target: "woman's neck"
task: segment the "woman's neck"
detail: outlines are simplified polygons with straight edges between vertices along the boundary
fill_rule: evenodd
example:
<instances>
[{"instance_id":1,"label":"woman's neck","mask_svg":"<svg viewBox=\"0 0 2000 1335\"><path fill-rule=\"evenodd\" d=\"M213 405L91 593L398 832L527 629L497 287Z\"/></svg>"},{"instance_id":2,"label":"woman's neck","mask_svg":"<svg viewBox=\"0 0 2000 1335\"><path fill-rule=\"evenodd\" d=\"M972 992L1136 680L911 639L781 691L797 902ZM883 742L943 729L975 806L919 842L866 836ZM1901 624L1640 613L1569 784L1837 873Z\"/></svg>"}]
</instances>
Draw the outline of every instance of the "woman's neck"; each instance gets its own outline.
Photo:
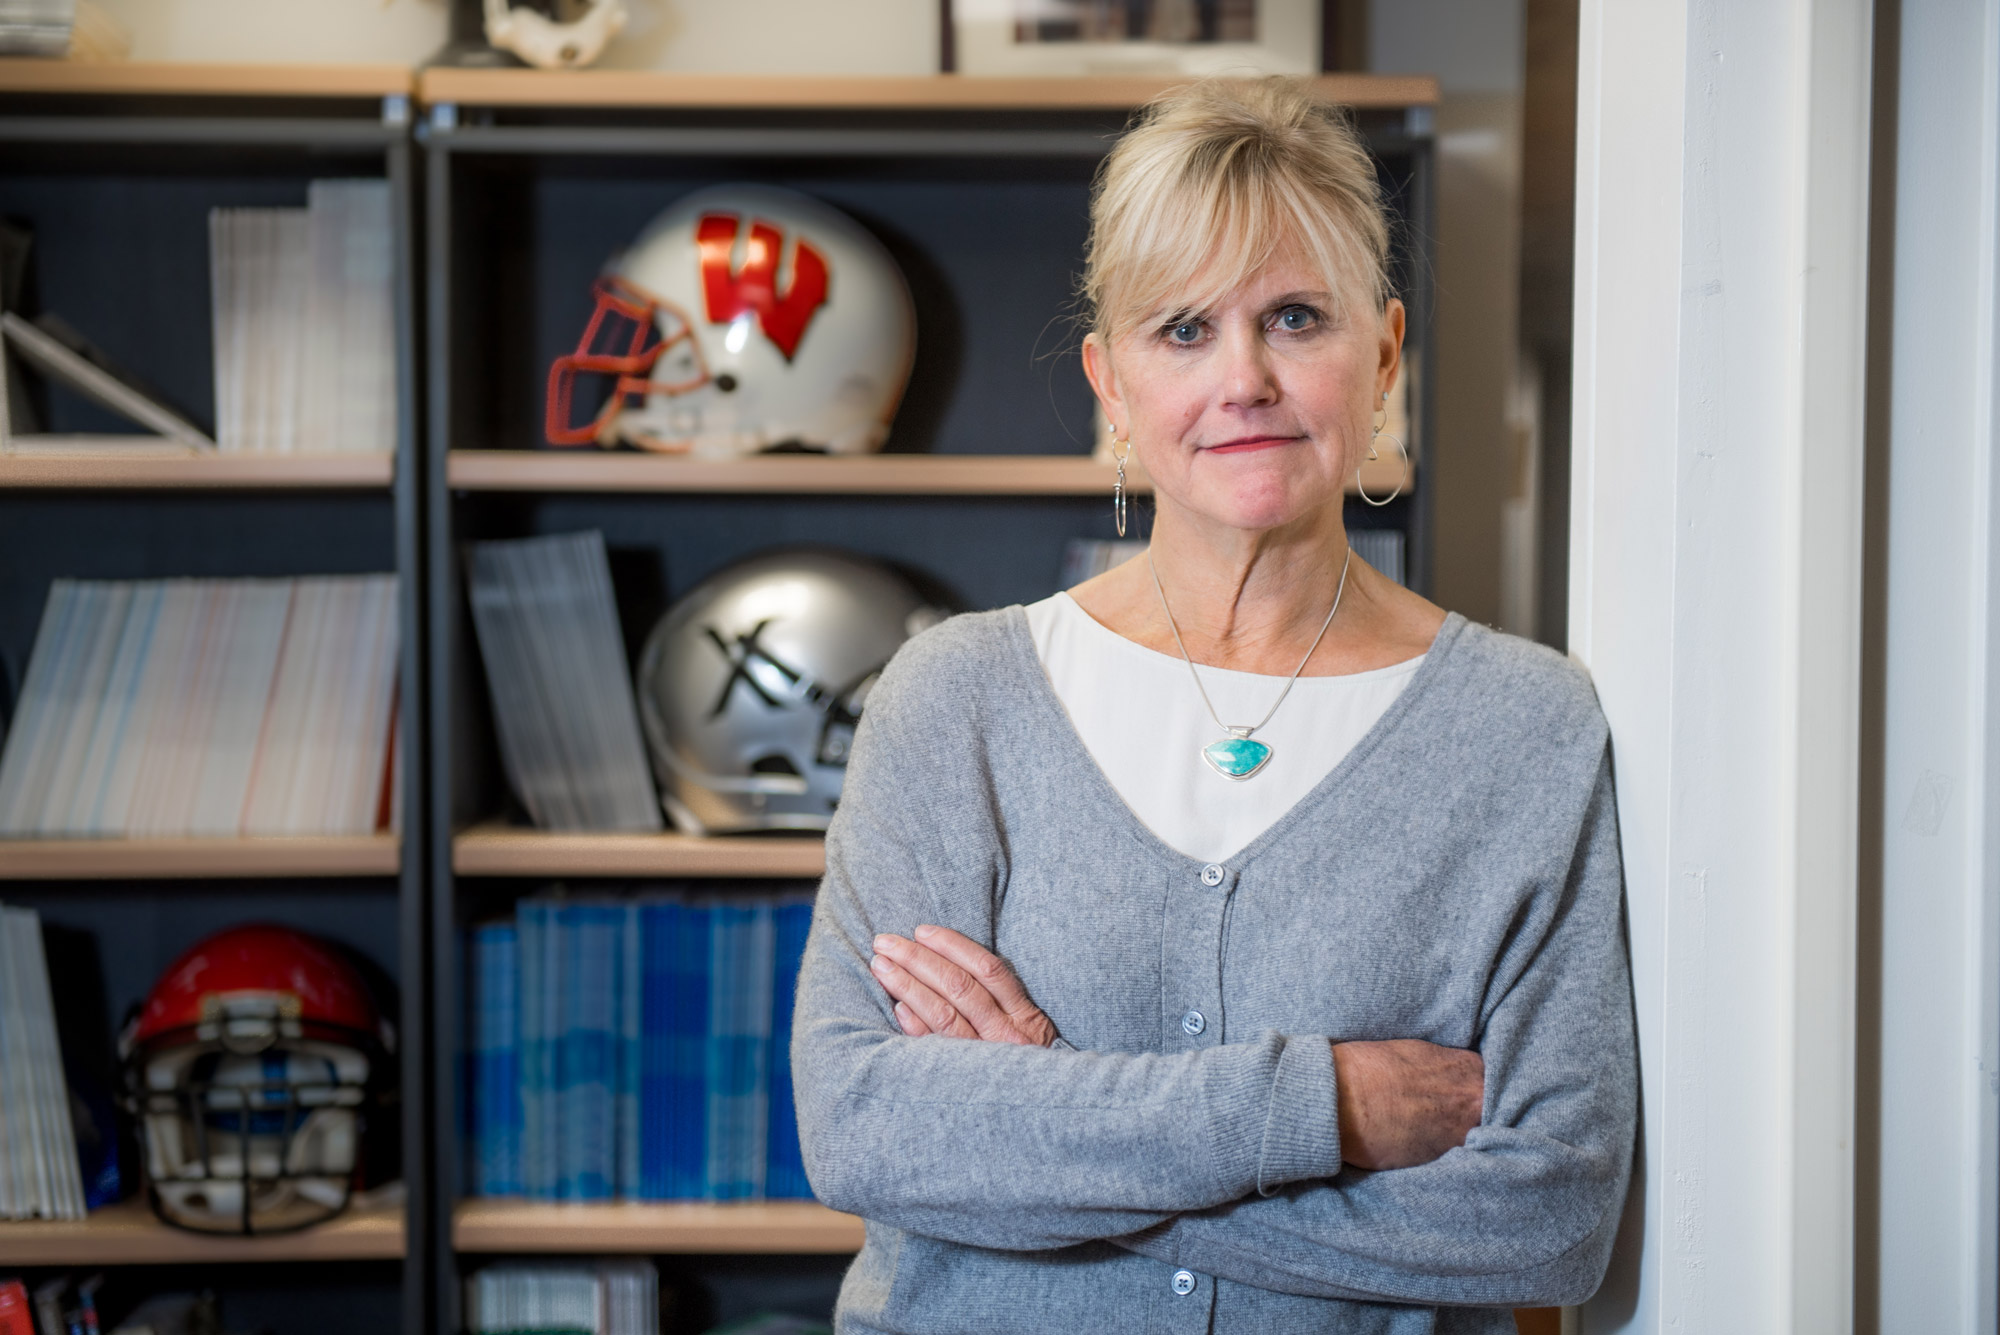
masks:
<instances>
[{"instance_id":1,"label":"woman's neck","mask_svg":"<svg viewBox=\"0 0 2000 1335\"><path fill-rule=\"evenodd\" d=\"M1335 599L1349 545L1338 507L1281 529L1252 531L1202 523L1163 506L1154 526L1150 555L1160 586L1175 622L1190 654L1202 661L1254 671L1290 671L1325 622ZM1269 665L1290 655L1282 669Z\"/></svg>"},{"instance_id":2,"label":"woman's neck","mask_svg":"<svg viewBox=\"0 0 2000 1335\"><path fill-rule=\"evenodd\" d=\"M1193 521L1163 503L1153 529L1150 554L1161 584L1157 591L1146 559L1132 560L1069 591L1084 611L1101 624L1140 645L1174 656L1181 652L1160 603L1163 591L1189 657L1200 664L1276 676L1290 675L1328 617L1348 554L1347 536L1338 510L1275 530L1247 531ZM1378 573L1357 557L1351 561L1337 614L1303 675L1338 675L1387 666L1425 652L1444 618L1443 611Z\"/></svg>"}]
</instances>

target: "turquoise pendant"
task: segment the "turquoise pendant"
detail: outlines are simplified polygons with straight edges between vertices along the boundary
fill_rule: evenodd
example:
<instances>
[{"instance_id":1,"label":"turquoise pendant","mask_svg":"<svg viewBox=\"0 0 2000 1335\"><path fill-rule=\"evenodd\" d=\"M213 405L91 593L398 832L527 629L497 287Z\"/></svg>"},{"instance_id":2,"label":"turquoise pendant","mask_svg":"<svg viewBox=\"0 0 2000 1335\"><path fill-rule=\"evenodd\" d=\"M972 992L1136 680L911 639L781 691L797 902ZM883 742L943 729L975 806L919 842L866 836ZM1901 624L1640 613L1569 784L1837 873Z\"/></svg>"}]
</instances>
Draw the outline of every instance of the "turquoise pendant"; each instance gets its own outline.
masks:
<instances>
[{"instance_id":1,"label":"turquoise pendant","mask_svg":"<svg viewBox=\"0 0 2000 1335\"><path fill-rule=\"evenodd\" d=\"M1232 780L1245 780L1261 770L1271 757L1272 747L1243 735L1217 741L1205 746L1202 751L1203 758L1217 773Z\"/></svg>"}]
</instances>

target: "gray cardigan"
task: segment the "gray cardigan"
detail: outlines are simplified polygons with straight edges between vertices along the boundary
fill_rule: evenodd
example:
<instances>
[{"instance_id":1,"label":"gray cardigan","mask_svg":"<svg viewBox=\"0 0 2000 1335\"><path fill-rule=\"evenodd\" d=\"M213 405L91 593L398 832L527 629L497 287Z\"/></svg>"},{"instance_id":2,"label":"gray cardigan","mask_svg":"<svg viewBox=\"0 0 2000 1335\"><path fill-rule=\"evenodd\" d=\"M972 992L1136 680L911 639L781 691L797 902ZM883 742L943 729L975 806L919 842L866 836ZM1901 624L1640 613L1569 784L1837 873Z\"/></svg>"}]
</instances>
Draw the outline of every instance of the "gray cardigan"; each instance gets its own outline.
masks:
<instances>
[{"instance_id":1,"label":"gray cardigan","mask_svg":"<svg viewBox=\"0 0 2000 1335\"><path fill-rule=\"evenodd\" d=\"M1585 675L1552 652L1450 616L1402 696L1318 788L1226 864L1201 864L1161 844L1113 793L1046 682L1020 607L954 618L906 644L872 691L853 750L799 986L792 1055L806 1168L821 1200L867 1218L867 1243L844 1281L836 1322L840 1332L1397 1332L1512 1332L1509 1306L1581 1302L1605 1269L1631 1164L1637 1073L1606 726ZM1341 1165L1330 1041L1415 1037L1483 1053L1484 1117L1463 1146L1424 1166L1375 1174ZM1072 1051L901 1035L868 964L873 934L950 925L1007 957Z\"/></svg>"}]
</instances>

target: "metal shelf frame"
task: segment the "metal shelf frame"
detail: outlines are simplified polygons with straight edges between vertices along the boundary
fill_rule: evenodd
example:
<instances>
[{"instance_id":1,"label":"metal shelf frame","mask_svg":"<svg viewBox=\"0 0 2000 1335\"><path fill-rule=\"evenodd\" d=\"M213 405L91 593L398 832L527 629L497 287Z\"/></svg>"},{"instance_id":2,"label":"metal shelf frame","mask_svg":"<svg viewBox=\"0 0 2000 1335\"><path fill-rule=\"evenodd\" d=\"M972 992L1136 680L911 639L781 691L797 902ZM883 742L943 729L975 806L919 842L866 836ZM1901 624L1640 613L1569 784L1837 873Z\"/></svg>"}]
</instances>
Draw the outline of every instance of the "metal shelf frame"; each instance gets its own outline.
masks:
<instances>
[{"instance_id":1,"label":"metal shelf frame","mask_svg":"<svg viewBox=\"0 0 2000 1335\"><path fill-rule=\"evenodd\" d=\"M452 371L461 347L457 284L480 281L462 243L461 174L615 173L618 162L713 171L718 165L748 163L809 174L827 164L865 175L877 163L906 179L933 164L978 163L1085 174L1108 152L1131 105L896 106L859 102L807 107L733 97L725 86L706 107L659 82L660 101L619 107L589 100L572 106L432 99L414 131L425 152L426 265L428 670L431 699L442 703L478 672L464 637L458 547L467 518L587 493L617 495L622 505L691 503L689 497L788 493L828 506L858 494L919 493L951 502L1053 494L1095 497L1108 486L1108 472L1084 458L883 456L870 460L754 460L718 463L623 455L584 458L499 449L491 439L463 438L453 398L467 383ZM437 1226L456 1216L456 1236L438 1241L437 1329L457 1321L458 1255L519 1247L543 1224L554 1230L537 1246L648 1249L641 1212L571 1215L533 1205L460 1199L456 1064L450 1057L462 1031L460 937L474 907L514 893L530 877L808 876L818 866L818 845L688 840L680 836L549 836L494 826L454 788L470 744L462 711L430 709L429 867L435 1069ZM1397 161L1411 349L1424 368L1410 409L1420 440L1431 422L1431 237L1434 187L1428 101L1360 113L1364 132L1378 152ZM1420 486L1389 515L1407 532L1408 578L1419 591L1429 586L1429 487ZM436 72L438 85L518 85ZM677 1231L654 1248L668 1251L689 1245ZM855 477L808 481L851 464Z\"/></svg>"}]
</instances>

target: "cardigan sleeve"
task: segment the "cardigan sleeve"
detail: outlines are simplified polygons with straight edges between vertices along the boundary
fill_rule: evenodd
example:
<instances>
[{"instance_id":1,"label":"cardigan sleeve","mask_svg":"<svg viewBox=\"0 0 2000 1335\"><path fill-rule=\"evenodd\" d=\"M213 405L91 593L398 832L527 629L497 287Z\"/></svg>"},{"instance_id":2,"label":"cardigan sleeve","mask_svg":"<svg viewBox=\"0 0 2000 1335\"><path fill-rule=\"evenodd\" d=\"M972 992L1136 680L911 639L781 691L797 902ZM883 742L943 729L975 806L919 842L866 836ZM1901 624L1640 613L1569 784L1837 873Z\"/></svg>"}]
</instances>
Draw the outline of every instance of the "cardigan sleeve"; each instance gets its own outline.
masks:
<instances>
[{"instance_id":1,"label":"cardigan sleeve","mask_svg":"<svg viewBox=\"0 0 2000 1335\"><path fill-rule=\"evenodd\" d=\"M992 797L976 779L979 728L945 725L937 703L975 698L977 691L953 691L951 661L924 660L920 642L895 661L870 696L827 845L827 863L798 985L792 1056L801 1144L815 1194L833 1207L931 1237L996 1249L1037 1250L1132 1234L1183 1212L1335 1173L1339 1163L1331 1049L1325 1038L1267 1034L1252 1042L1181 1054L1120 1054L1057 1050L901 1034L885 993L868 969L875 933L909 933L918 922L990 922L1006 856Z\"/></svg>"},{"instance_id":2,"label":"cardigan sleeve","mask_svg":"<svg viewBox=\"0 0 2000 1335\"><path fill-rule=\"evenodd\" d=\"M1635 1032L1622 917L1622 876L1608 754L1599 770L1568 875L1546 889L1555 906L1541 931L1516 944L1525 961L1511 977L1504 973L1480 1043L1487 1074L1482 1121L1464 1144L1427 1165L1375 1174L1350 1169L1329 1181L1298 1184L1270 1198L1249 1197L1215 1208L1184 1213L1162 1225L1119 1241L1132 1251L1261 1288L1315 1297L1442 1304L1536 1306L1580 1303L1596 1290L1608 1263L1631 1165L1637 1094Z\"/></svg>"}]
</instances>

